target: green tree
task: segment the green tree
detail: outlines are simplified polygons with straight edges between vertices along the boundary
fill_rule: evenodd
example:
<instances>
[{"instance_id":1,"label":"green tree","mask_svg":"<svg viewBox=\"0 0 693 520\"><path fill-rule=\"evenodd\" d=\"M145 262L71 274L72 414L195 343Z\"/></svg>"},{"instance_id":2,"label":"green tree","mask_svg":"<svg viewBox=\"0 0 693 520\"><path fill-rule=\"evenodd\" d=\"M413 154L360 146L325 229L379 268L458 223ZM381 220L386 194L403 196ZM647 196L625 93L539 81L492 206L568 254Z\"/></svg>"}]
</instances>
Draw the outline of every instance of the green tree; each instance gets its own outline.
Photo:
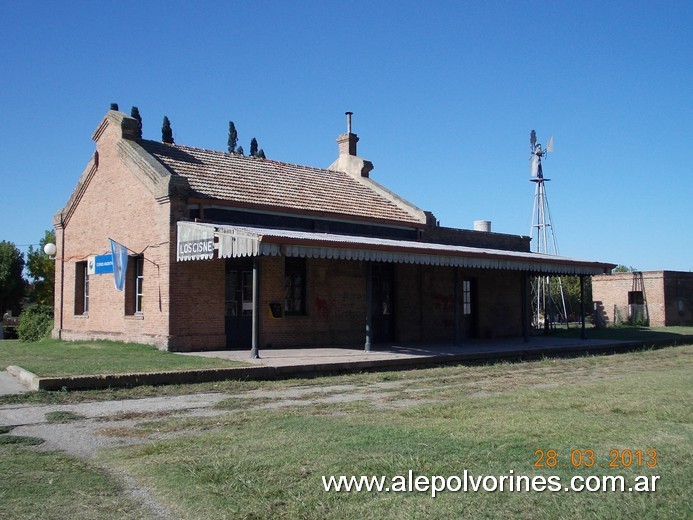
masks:
<instances>
[{"instance_id":1,"label":"green tree","mask_svg":"<svg viewBox=\"0 0 693 520\"><path fill-rule=\"evenodd\" d=\"M139 111L138 107L134 106L132 106L131 111L131 117L132 117L138 121L138 133L137 137L138 139L142 139L142 118Z\"/></svg>"},{"instance_id":2,"label":"green tree","mask_svg":"<svg viewBox=\"0 0 693 520\"><path fill-rule=\"evenodd\" d=\"M264 159L266 159L266 158L265 154L264 149L260 149L257 154L257 157Z\"/></svg>"},{"instance_id":3,"label":"green tree","mask_svg":"<svg viewBox=\"0 0 693 520\"><path fill-rule=\"evenodd\" d=\"M54 230L46 230L38 248L35 251L31 245L27 255L26 265L31 281L31 300L42 305L53 306L54 302L55 268L55 260L47 255L44 251L45 245L49 243L55 244L55 234Z\"/></svg>"},{"instance_id":4,"label":"green tree","mask_svg":"<svg viewBox=\"0 0 693 520\"><path fill-rule=\"evenodd\" d=\"M561 295L561 286L565 298L566 310L570 321L578 321L581 315L581 303L580 276L562 276L560 277L551 277L550 282L550 289L556 305L563 311L560 301ZM592 290L591 277L586 276L584 280L585 312L587 316L592 313Z\"/></svg>"},{"instance_id":5,"label":"green tree","mask_svg":"<svg viewBox=\"0 0 693 520\"><path fill-rule=\"evenodd\" d=\"M173 134L170 122L167 116L164 116L163 120L162 129L162 142L169 144L174 144Z\"/></svg>"},{"instance_id":6,"label":"green tree","mask_svg":"<svg viewBox=\"0 0 693 520\"><path fill-rule=\"evenodd\" d=\"M253 157L257 156L258 152L258 143L255 137L254 136L251 140L250 145L250 150L249 155Z\"/></svg>"},{"instance_id":7,"label":"green tree","mask_svg":"<svg viewBox=\"0 0 693 520\"><path fill-rule=\"evenodd\" d=\"M12 243L8 241L0 241L0 313L3 314L8 310L18 315L21 308L20 304L25 292L26 283L22 276L22 274L25 264L23 255L17 247Z\"/></svg>"},{"instance_id":8,"label":"green tree","mask_svg":"<svg viewBox=\"0 0 693 520\"><path fill-rule=\"evenodd\" d=\"M229 153L237 153L237 146L238 136L236 128L234 123L231 120L229 123L228 147Z\"/></svg>"},{"instance_id":9,"label":"green tree","mask_svg":"<svg viewBox=\"0 0 693 520\"><path fill-rule=\"evenodd\" d=\"M19 324L17 330L18 337L21 341L28 342L37 341L45 337L49 336L53 326L53 307L48 305L32 304L23 311L19 319Z\"/></svg>"},{"instance_id":10,"label":"green tree","mask_svg":"<svg viewBox=\"0 0 693 520\"><path fill-rule=\"evenodd\" d=\"M236 153L242 156L244 155L244 151L242 146L239 146L236 150L235 154Z\"/></svg>"},{"instance_id":11,"label":"green tree","mask_svg":"<svg viewBox=\"0 0 693 520\"><path fill-rule=\"evenodd\" d=\"M633 267L629 267L624 265L617 265L612 271L612 273L631 272L637 272L637 269Z\"/></svg>"},{"instance_id":12,"label":"green tree","mask_svg":"<svg viewBox=\"0 0 693 520\"><path fill-rule=\"evenodd\" d=\"M110 110L118 111L119 109L118 103L111 103L110 106Z\"/></svg>"}]
</instances>

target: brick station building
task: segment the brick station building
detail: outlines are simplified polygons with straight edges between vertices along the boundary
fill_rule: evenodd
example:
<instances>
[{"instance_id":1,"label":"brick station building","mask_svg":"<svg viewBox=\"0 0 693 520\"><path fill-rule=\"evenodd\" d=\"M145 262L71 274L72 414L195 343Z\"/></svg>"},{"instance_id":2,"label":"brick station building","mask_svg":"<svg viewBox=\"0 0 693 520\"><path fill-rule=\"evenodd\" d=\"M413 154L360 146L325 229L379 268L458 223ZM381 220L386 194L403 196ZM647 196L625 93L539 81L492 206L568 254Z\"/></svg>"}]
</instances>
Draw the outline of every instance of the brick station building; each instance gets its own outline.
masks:
<instances>
[{"instance_id":1,"label":"brick station building","mask_svg":"<svg viewBox=\"0 0 693 520\"><path fill-rule=\"evenodd\" d=\"M357 156L357 136L351 132L350 115L346 133L338 137L338 158L327 170L137 138L137 120L117 111L109 111L92 135L97 147L65 207L54 216L58 251L56 259L56 300L54 336L66 339L108 339L152 344L158 348L179 351L321 346L388 343L463 342L467 338L529 337L529 277L549 274L586 276L610 272L614 265L531 253L529 237L441 227L431 213L423 211L371 179L372 163ZM109 263L110 239L127 247L130 254L122 292L115 289L112 274L102 274L94 264Z\"/></svg>"}]
</instances>

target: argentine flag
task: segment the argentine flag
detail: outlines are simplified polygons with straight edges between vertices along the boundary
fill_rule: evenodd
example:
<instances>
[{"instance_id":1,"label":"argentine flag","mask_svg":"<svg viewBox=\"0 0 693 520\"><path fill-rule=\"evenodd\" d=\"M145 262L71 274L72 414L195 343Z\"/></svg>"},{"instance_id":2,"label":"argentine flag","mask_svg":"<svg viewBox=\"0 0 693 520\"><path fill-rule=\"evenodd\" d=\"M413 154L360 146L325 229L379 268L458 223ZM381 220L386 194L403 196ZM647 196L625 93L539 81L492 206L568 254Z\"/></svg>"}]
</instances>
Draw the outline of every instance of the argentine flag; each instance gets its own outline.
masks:
<instances>
[{"instance_id":1,"label":"argentine flag","mask_svg":"<svg viewBox=\"0 0 693 520\"><path fill-rule=\"evenodd\" d=\"M110 239L113 262L113 266L114 284L117 291L124 291L125 275L127 269L128 259L128 249L123 245L111 239Z\"/></svg>"}]
</instances>

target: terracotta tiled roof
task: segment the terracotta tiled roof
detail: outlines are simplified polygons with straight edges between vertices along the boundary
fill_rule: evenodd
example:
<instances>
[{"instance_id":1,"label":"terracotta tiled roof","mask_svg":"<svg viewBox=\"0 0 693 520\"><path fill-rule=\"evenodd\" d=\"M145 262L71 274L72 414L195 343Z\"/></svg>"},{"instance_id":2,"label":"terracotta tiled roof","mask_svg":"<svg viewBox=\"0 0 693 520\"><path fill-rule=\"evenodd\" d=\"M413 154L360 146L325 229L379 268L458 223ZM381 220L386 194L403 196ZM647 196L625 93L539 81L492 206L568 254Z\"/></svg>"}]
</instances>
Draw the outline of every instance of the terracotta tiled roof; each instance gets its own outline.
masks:
<instances>
[{"instance_id":1,"label":"terracotta tiled roof","mask_svg":"<svg viewBox=\"0 0 693 520\"><path fill-rule=\"evenodd\" d=\"M209 150L177 145L169 145L153 141L137 141L145 150L165 166L171 173L186 178L193 191L192 196L233 202L265 208L337 215L401 222L411 224L421 222L415 212L409 212L369 186L370 179L359 180L346 173Z\"/></svg>"}]
</instances>

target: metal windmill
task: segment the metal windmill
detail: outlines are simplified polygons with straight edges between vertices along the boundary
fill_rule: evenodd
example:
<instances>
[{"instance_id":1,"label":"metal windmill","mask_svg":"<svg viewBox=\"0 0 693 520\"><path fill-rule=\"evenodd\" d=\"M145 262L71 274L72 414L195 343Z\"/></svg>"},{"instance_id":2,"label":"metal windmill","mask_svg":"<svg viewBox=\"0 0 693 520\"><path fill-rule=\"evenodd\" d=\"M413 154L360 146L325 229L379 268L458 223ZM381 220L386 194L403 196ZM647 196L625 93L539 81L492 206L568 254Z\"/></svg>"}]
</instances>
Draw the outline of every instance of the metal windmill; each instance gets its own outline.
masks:
<instances>
[{"instance_id":1,"label":"metal windmill","mask_svg":"<svg viewBox=\"0 0 693 520\"><path fill-rule=\"evenodd\" d=\"M531 176L530 181L535 183L532 218L531 235L534 252L543 254L558 255L559 253L546 192L545 182L551 180L543 177L542 160L549 153L553 152L553 137L550 137L545 149L537 142L536 133L533 129L530 134L530 168ZM536 276L532 284L533 326L538 329L543 326L546 330L557 321L567 321L567 313L562 282L560 277L556 278L552 285L550 276Z\"/></svg>"}]
</instances>

